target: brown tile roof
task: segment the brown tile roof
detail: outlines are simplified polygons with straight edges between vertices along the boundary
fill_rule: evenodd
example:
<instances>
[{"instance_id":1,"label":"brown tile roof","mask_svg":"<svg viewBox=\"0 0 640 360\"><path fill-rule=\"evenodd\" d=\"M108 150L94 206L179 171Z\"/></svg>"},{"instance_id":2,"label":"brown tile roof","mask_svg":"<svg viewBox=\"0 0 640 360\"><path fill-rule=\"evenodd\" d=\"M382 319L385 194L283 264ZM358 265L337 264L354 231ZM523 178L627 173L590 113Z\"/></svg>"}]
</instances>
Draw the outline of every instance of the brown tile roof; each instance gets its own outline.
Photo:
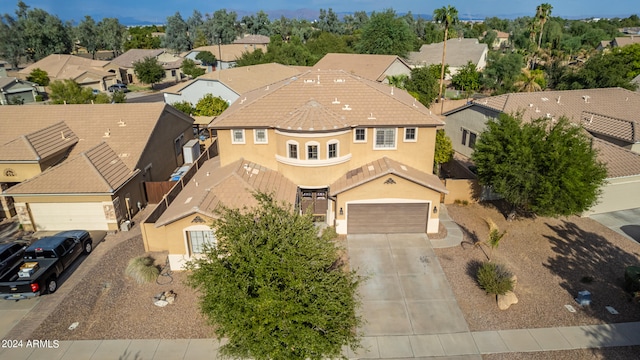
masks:
<instances>
[{"instance_id":1,"label":"brown tile roof","mask_svg":"<svg viewBox=\"0 0 640 360\"><path fill-rule=\"evenodd\" d=\"M232 43L235 44L265 44L265 45L270 43L270 39L268 36L260 35L245 35L244 37L237 39Z\"/></svg>"},{"instance_id":2,"label":"brown tile roof","mask_svg":"<svg viewBox=\"0 0 640 360\"><path fill-rule=\"evenodd\" d=\"M5 144L16 141L29 141L19 139L28 134L36 141L37 133L47 128L52 127L57 130L51 132L51 139L63 138L60 133L66 127L75 135L77 142L69 154L69 159L90 149L102 142L107 143L111 149L117 153L128 168L132 169L136 167L158 121L165 111L171 112L175 114L186 122L191 123L191 119L164 103L133 103L129 104L44 105L16 106L0 106L0 147L5 148ZM37 141L42 141L42 150L45 154L45 143L44 138ZM34 153L22 153L28 155L27 159L34 159Z\"/></svg>"},{"instance_id":3,"label":"brown tile roof","mask_svg":"<svg viewBox=\"0 0 640 360\"><path fill-rule=\"evenodd\" d=\"M234 62L239 58L246 52L252 52L256 49L261 49L265 54L267 51L267 47L263 45L241 44L227 44L219 46L217 45L204 46L196 48L190 51L191 52L196 51L208 51L212 53L217 59L226 62ZM188 53L180 54L185 56L190 52L186 52Z\"/></svg>"},{"instance_id":4,"label":"brown tile roof","mask_svg":"<svg viewBox=\"0 0 640 360\"><path fill-rule=\"evenodd\" d=\"M387 157L384 157L349 171L343 176L329 186L332 197L333 196L359 186L376 179L392 174L403 178L407 180L447 195L448 191L438 177L432 174L428 174L398 162Z\"/></svg>"},{"instance_id":5,"label":"brown tile roof","mask_svg":"<svg viewBox=\"0 0 640 360\"><path fill-rule=\"evenodd\" d=\"M487 44L480 44L477 39L462 39L451 39L447 41L447 48L445 61L449 66L458 67L466 65L471 60L474 64L478 64L485 51L488 49ZM434 64L440 64L442 60L443 46L443 42L430 44L422 45L419 52L410 52L408 61L411 65L418 66L428 66Z\"/></svg>"},{"instance_id":6,"label":"brown tile roof","mask_svg":"<svg viewBox=\"0 0 640 360\"><path fill-rule=\"evenodd\" d=\"M382 81L386 78L385 73L394 62L398 61L404 64L410 71L410 66L402 59L395 55L352 54L336 53L328 53L313 66L313 69L330 70L343 70L347 72L371 80Z\"/></svg>"},{"instance_id":7,"label":"brown tile roof","mask_svg":"<svg viewBox=\"0 0 640 360\"><path fill-rule=\"evenodd\" d=\"M305 131L327 131L348 128L355 126L399 126L406 125L430 127L444 124L426 108L405 91L383 84L361 78L343 71L313 70L296 77L254 90L241 96L221 115L213 121L210 127L216 129L263 127Z\"/></svg>"},{"instance_id":8,"label":"brown tile roof","mask_svg":"<svg viewBox=\"0 0 640 360\"><path fill-rule=\"evenodd\" d=\"M164 90L164 92L179 94L184 89L196 81L201 80L216 80L224 84L239 95L247 92L300 74L300 69L275 63L262 64L249 66L232 68L209 72L193 80L183 83L178 84Z\"/></svg>"},{"instance_id":9,"label":"brown tile roof","mask_svg":"<svg viewBox=\"0 0 640 360\"><path fill-rule=\"evenodd\" d=\"M475 100L473 104L485 107L508 114L521 113L524 120L529 120L548 116L554 118L565 116L571 121L584 123L583 114L600 114L596 122L593 126L598 128L598 132L604 134L619 134L623 130L616 128L619 126L628 127L628 121L634 122L636 127L640 120L640 93L635 92L620 88L605 88L603 89L592 89L519 93L512 93Z\"/></svg>"},{"instance_id":10,"label":"brown tile roof","mask_svg":"<svg viewBox=\"0 0 640 360\"><path fill-rule=\"evenodd\" d=\"M284 202L294 205L298 187L279 173L251 162L241 159L224 167L220 167L219 157L206 161L203 165L162 215L158 219L155 224L156 227L163 226L195 213L211 216L213 211L221 205L231 208L239 208L256 206L257 202L252 194L257 191L272 193L278 202Z\"/></svg>"},{"instance_id":11,"label":"brown tile roof","mask_svg":"<svg viewBox=\"0 0 640 360\"><path fill-rule=\"evenodd\" d=\"M584 111L581 116L581 123L586 130L592 133L604 135L632 143L640 142L640 121L636 122L628 120L614 118L605 115Z\"/></svg>"},{"instance_id":12,"label":"brown tile roof","mask_svg":"<svg viewBox=\"0 0 640 360\"><path fill-rule=\"evenodd\" d=\"M140 61L147 57L151 57L155 58L165 52L165 49L130 49L121 55L113 59L111 63L119 66L125 68L133 68L135 62Z\"/></svg>"},{"instance_id":13,"label":"brown tile roof","mask_svg":"<svg viewBox=\"0 0 640 360\"><path fill-rule=\"evenodd\" d=\"M31 82L14 77L4 77L0 76L0 89L4 89L6 87L15 83L20 83L30 85L35 87L38 86L36 83Z\"/></svg>"},{"instance_id":14,"label":"brown tile roof","mask_svg":"<svg viewBox=\"0 0 640 360\"><path fill-rule=\"evenodd\" d=\"M619 48L620 47L626 46L628 45L640 43L640 36L627 36L623 37L615 37L612 43L615 42Z\"/></svg>"},{"instance_id":15,"label":"brown tile roof","mask_svg":"<svg viewBox=\"0 0 640 360\"><path fill-rule=\"evenodd\" d=\"M35 63L30 65L19 71L19 74L24 77L29 76L32 71L37 68L46 71L50 78L61 79L77 79L84 74L88 73L99 79L106 77L115 76L115 74L108 72L104 67L110 63L108 61L92 60L77 56L60 54L52 54Z\"/></svg>"},{"instance_id":16,"label":"brown tile roof","mask_svg":"<svg viewBox=\"0 0 640 360\"><path fill-rule=\"evenodd\" d=\"M64 162L57 166L48 169L36 176L12 187L5 191L6 194L13 195L48 194L82 194L111 193L129 180L133 176L140 170L133 171L127 167L121 159L106 143L102 142L96 146L77 156Z\"/></svg>"},{"instance_id":17,"label":"brown tile roof","mask_svg":"<svg viewBox=\"0 0 640 360\"><path fill-rule=\"evenodd\" d=\"M632 176L640 175L640 154L639 154L597 138L593 138L593 147L598 150L598 159L603 162L607 166L608 179Z\"/></svg>"}]
</instances>

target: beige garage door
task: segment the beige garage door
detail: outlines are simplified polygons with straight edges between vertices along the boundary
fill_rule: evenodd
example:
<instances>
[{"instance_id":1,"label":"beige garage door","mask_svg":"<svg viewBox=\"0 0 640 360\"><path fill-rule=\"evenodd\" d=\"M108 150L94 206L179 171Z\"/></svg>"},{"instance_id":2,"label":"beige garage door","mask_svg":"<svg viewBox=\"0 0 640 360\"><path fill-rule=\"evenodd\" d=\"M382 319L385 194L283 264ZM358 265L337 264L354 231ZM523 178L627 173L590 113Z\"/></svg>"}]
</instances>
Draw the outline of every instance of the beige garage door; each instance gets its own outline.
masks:
<instances>
[{"instance_id":1,"label":"beige garage door","mask_svg":"<svg viewBox=\"0 0 640 360\"><path fill-rule=\"evenodd\" d=\"M102 203L29 203L29 207L37 230L69 230L73 229L94 230L108 230Z\"/></svg>"},{"instance_id":2,"label":"beige garage door","mask_svg":"<svg viewBox=\"0 0 640 360\"><path fill-rule=\"evenodd\" d=\"M367 233L425 233L427 228L428 212L429 207L427 203L388 203L386 204L348 204L347 209L347 231L350 234Z\"/></svg>"}]
</instances>

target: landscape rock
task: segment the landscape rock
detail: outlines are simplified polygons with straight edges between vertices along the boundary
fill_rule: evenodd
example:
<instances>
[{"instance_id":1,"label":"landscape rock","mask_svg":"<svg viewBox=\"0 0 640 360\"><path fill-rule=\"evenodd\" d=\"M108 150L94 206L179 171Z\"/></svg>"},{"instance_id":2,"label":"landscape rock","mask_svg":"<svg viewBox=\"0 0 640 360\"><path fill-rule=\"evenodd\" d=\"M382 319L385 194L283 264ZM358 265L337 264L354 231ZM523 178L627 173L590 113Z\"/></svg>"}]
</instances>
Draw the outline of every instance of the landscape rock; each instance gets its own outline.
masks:
<instances>
[{"instance_id":1,"label":"landscape rock","mask_svg":"<svg viewBox=\"0 0 640 360\"><path fill-rule=\"evenodd\" d=\"M497 300L498 306L500 310L507 310L511 305L519 303L517 297L514 292L510 291L503 295L499 295L497 296Z\"/></svg>"}]
</instances>

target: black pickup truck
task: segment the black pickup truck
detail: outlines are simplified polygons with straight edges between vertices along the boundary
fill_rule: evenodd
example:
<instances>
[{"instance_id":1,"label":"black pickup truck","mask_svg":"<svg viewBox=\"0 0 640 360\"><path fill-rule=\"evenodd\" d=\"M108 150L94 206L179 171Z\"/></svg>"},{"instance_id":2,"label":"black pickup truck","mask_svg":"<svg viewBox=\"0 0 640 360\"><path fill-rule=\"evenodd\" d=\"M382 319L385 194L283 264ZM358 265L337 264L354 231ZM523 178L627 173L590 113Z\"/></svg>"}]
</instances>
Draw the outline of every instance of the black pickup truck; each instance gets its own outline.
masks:
<instances>
[{"instance_id":1,"label":"black pickup truck","mask_svg":"<svg viewBox=\"0 0 640 360\"><path fill-rule=\"evenodd\" d=\"M92 240L89 233L83 230L70 230L37 240L24 251L23 259L4 275L0 280L0 297L9 300L18 300L38 296L43 293L54 293L58 286L58 279L62 272L66 269L83 253L87 254L91 252L93 248Z\"/></svg>"}]
</instances>

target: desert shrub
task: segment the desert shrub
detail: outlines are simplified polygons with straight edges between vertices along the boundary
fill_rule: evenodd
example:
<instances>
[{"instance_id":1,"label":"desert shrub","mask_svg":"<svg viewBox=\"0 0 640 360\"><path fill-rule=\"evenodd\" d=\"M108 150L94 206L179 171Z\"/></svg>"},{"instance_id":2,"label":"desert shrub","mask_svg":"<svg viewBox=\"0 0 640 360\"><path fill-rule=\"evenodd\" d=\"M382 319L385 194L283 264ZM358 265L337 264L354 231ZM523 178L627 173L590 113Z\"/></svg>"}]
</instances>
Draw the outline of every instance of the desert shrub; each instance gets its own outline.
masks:
<instances>
[{"instance_id":1,"label":"desert shrub","mask_svg":"<svg viewBox=\"0 0 640 360\"><path fill-rule=\"evenodd\" d=\"M491 262L483 262L479 268L477 274L477 280L480 287L488 294L504 295L506 293L513 290L513 286L512 273L507 269L503 265Z\"/></svg>"},{"instance_id":2,"label":"desert shrub","mask_svg":"<svg viewBox=\"0 0 640 360\"><path fill-rule=\"evenodd\" d=\"M149 256L140 256L131 259L125 271L125 274L133 279L140 284L155 281L159 274L159 269L154 263L155 260Z\"/></svg>"}]
</instances>

